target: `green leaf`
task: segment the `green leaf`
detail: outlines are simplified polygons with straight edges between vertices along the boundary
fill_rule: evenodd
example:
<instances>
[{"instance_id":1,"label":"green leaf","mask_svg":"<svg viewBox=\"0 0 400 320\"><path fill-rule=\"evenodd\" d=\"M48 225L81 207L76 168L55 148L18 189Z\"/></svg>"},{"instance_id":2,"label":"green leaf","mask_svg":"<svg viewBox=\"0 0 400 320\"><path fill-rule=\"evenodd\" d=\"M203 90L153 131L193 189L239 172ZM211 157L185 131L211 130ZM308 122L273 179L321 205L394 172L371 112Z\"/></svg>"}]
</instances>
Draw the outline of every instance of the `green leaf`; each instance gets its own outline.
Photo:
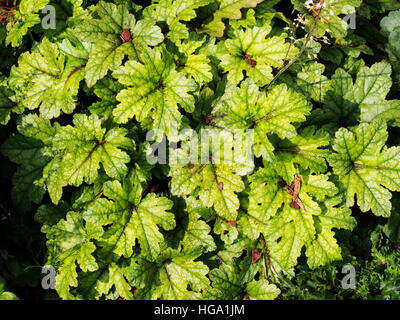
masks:
<instances>
[{"instance_id":1,"label":"green leaf","mask_svg":"<svg viewBox=\"0 0 400 320\"><path fill-rule=\"evenodd\" d=\"M220 300L224 299L229 300L238 300L242 299L244 289L242 285L239 280L238 274L234 267L226 264L223 264L218 268L211 270L210 274L210 278L212 282L213 289L206 291L205 296L206 299L215 299Z\"/></svg>"},{"instance_id":2,"label":"green leaf","mask_svg":"<svg viewBox=\"0 0 400 320\"><path fill-rule=\"evenodd\" d=\"M399 238L400 240L400 212L399 214L400 201L398 197L393 199L393 206L390 218L388 220L383 229L384 232L390 240L395 241L393 242L398 241Z\"/></svg>"},{"instance_id":3,"label":"green leaf","mask_svg":"<svg viewBox=\"0 0 400 320\"><path fill-rule=\"evenodd\" d=\"M143 257L151 261L155 260L160 252L160 244L164 238L160 231L158 226L160 226L165 230L172 230L175 226L174 215L169 211L172 207L172 202L168 199L163 197L159 197L152 193L141 199L142 189L141 184L137 177L131 174L121 185L119 181L109 181L104 184L104 193L110 200L102 198L93 203L84 214L85 220L99 226L112 225L105 234L103 246L109 247L115 253L129 258L133 253L132 249L137 238L140 245Z\"/></svg>"},{"instance_id":4,"label":"green leaf","mask_svg":"<svg viewBox=\"0 0 400 320\"><path fill-rule=\"evenodd\" d=\"M380 25L382 29L383 32L387 35L388 35L394 31L395 29L396 28L400 26L400 10L396 11L393 11L389 12L389 14L381 20Z\"/></svg>"},{"instance_id":5,"label":"green leaf","mask_svg":"<svg viewBox=\"0 0 400 320\"><path fill-rule=\"evenodd\" d=\"M36 140L22 137L20 135L15 137L11 137L2 148L2 152L13 160L17 160L21 165L14 174L12 179L13 183L13 187L11 196L13 201L18 209L25 212L31 209L31 202L38 204L41 202L45 193L45 188L40 180L42 176L43 169L50 160L50 159L42 154L42 144ZM15 153L18 153L17 158L13 158ZM29 153L25 151L29 149ZM22 147L22 152L20 152Z\"/></svg>"},{"instance_id":6,"label":"green leaf","mask_svg":"<svg viewBox=\"0 0 400 320\"><path fill-rule=\"evenodd\" d=\"M318 109L313 112L313 123L321 125L321 122L323 128L332 133L342 126L351 125L356 124L358 120L369 122L375 119L382 119L386 121L390 124L399 117L400 100L386 100L386 97L392 85L391 74L391 66L387 63L376 63L369 68L364 66L358 71L355 83L353 85L352 76L342 69L338 68L332 78L331 83L331 87L326 94L322 113Z\"/></svg>"},{"instance_id":7,"label":"green leaf","mask_svg":"<svg viewBox=\"0 0 400 320\"><path fill-rule=\"evenodd\" d=\"M56 276L56 289L59 295L64 299L72 299L73 295L70 292L70 287L77 287L78 283L77 279L78 275L76 269L77 265L85 272L98 270L98 265L92 254L96 248L91 239L98 239L102 233L91 231L84 227L81 214L76 212L69 212L64 220L60 220L55 226L44 226L41 231L46 233L48 239L47 243L48 247L57 252L56 256L52 257L49 262L54 265L58 265L58 272Z\"/></svg>"},{"instance_id":8,"label":"green leaf","mask_svg":"<svg viewBox=\"0 0 400 320\"><path fill-rule=\"evenodd\" d=\"M328 181L328 177L324 175L317 175L301 176L301 185L298 197L304 205L304 211L301 207L296 209L292 206L293 198L282 185L276 172L271 167L260 169L251 177L248 211L243 213L238 221L240 229L246 236L257 239L260 231L264 236L270 251L270 256L274 266L278 270L288 270L297 264L297 259L300 255L303 246L305 245L308 265L313 269L328 262L341 259L341 251L335 240L331 231L333 227L351 229L355 227L355 221L350 216L351 211L346 208L333 208L339 202L329 199L337 194L338 190L332 182Z\"/></svg>"},{"instance_id":9,"label":"green leaf","mask_svg":"<svg viewBox=\"0 0 400 320\"><path fill-rule=\"evenodd\" d=\"M29 29L41 22L38 12L42 10L49 2L49 0L39 0L35 1L25 0L21 0L19 4L18 10L13 10L13 17L16 21L9 21L7 25L7 30L6 45L9 45L11 42L12 47L17 47L21 45L23 37L27 34Z\"/></svg>"},{"instance_id":10,"label":"green leaf","mask_svg":"<svg viewBox=\"0 0 400 320\"><path fill-rule=\"evenodd\" d=\"M361 121L365 121L370 122L375 119L383 119L386 121L395 120L400 117L400 100L385 100L386 97L392 85L391 74L391 66L387 63L376 63L371 68L363 67L357 75L357 79L354 86L354 100L359 106L361 114Z\"/></svg>"},{"instance_id":11,"label":"green leaf","mask_svg":"<svg viewBox=\"0 0 400 320\"><path fill-rule=\"evenodd\" d=\"M229 132L216 130L209 130L204 132L200 147L201 153L196 153L198 147L194 141L195 145L192 149L192 154L191 159L188 159L186 151L187 144L183 144L183 148L175 150L178 161L170 164L171 169L169 174L172 178L170 185L171 194L179 196L193 194L197 195L203 207L208 208L214 208L217 214L227 220L235 220L239 206L239 200L237 194L246 188L241 177L253 170L251 159L241 159L242 154L237 157L238 152L232 150L234 141L233 137ZM196 156L195 160L192 155ZM211 144L207 143L211 140Z\"/></svg>"},{"instance_id":12,"label":"green leaf","mask_svg":"<svg viewBox=\"0 0 400 320\"><path fill-rule=\"evenodd\" d=\"M102 127L101 120L95 115L88 116L80 114L76 114L73 121L74 126L59 127L56 134L53 139L53 147L59 151L52 161L48 164L44 170L44 177L52 200L55 204L60 200L62 193L62 187L69 185L80 186L84 181L89 184L93 183L97 177L100 163L109 177L121 179L125 176L128 170L126 165L130 160L128 154L119 148L129 149L133 147L133 141L125 136L127 132L124 128L113 128L108 131Z\"/></svg>"},{"instance_id":13,"label":"green leaf","mask_svg":"<svg viewBox=\"0 0 400 320\"><path fill-rule=\"evenodd\" d=\"M0 300L19 300L19 299L14 293L7 291L5 291L6 287L5 279L1 276L0 277Z\"/></svg>"},{"instance_id":14,"label":"green leaf","mask_svg":"<svg viewBox=\"0 0 400 320\"><path fill-rule=\"evenodd\" d=\"M323 74L325 70L325 66L322 64L316 62L312 62L304 66L304 67L301 71L297 73L297 86L301 91L305 95L314 100L320 102L324 101L326 93L330 87L330 83L329 79L325 76Z\"/></svg>"},{"instance_id":15,"label":"green leaf","mask_svg":"<svg viewBox=\"0 0 400 320\"><path fill-rule=\"evenodd\" d=\"M306 254L308 258L308 264L312 269L336 260L341 260L340 248L334 236L334 232L331 230L332 228L352 230L356 225L356 220L350 216L351 213L350 209L342 207L335 207L342 204L341 197L336 197L325 201L322 212L316 219L316 227L318 234L315 240L313 240L310 246L307 246Z\"/></svg>"},{"instance_id":16,"label":"green leaf","mask_svg":"<svg viewBox=\"0 0 400 320\"><path fill-rule=\"evenodd\" d=\"M279 177L274 170L270 169L260 168L251 176L250 181L249 203L248 214L257 221L264 223L276 214L277 210L281 207L283 202L290 200L287 195L286 191L278 186ZM252 223L251 220L245 224L249 226L243 230L249 238L254 239L258 238L259 234L256 228L251 227Z\"/></svg>"},{"instance_id":17,"label":"green leaf","mask_svg":"<svg viewBox=\"0 0 400 320\"><path fill-rule=\"evenodd\" d=\"M201 84L210 82L213 77L211 71L210 61L208 57L204 54L196 54L196 51L203 45L206 40L206 37L201 37L194 33L190 33L189 38L177 43L180 53L184 53L182 71L194 79L197 83Z\"/></svg>"},{"instance_id":18,"label":"green leaf","mask_svg":"<svg viewBox=\"0 0 400 320\"><path fill-rule=\"evenodd\" d=\"M99 297L103 295L108 293L113 286L115 286L116 291L119 296L127 300L132 300L133 296L131 291L132 289L128 283L126 279L126 274L127 270L120 268L116 263L112 263L100 278L96 285L96 289Z\"/></svg>"},{"instance_id":19,"label":"green leaf","mask_svg":"<svg viewBox=\"0 0 400 320\"><path fill-rule=\"evenodd\" d=\"M49 120L42 119L35 115L31 114L20 118L18 128L19 132L24 135L18 135L12 136L2 145L1 150L10 160L20 165L13 176L13 182L12 199L18 209L25 212L31 209L31 202L39 204L42 199L45 192L45 187L42 180L43 169L51 160L52 154L47 152L46 145L50 144L55 133L55 129L51 125Z\"/></svg>"},{"instance_id":20,"label":"green leaf","mask_svg":"<svg viewBox=\"0 0 400 320\"><path fill-rule=\"evenodd\" d=\"M369 124L362 123L351 131L343 128L337 131L333 146L335 152L328 157L329 164L333 167L333 172L338 175L343 189L346 195L346 204L349 208L354 205L354 196L357 195L357 203L363 213L370 210L377 216L389 217L391 209L391 195L390 191L400 191L400 147L394 147L388 148L385 144L388 136L386 123L382 120L375 120Z\"/></svg>"},{"instance_id":21,"label":"green leaf","mask_svg":"<svg viewBox=\"0 0 400 320\"><path fill-rule=\"evenodd\" d=\"M298 165L304 169L310 169L312 173L324 173L327 168L325 159L329 152L328 150L320 148L330 145L330 137L328 133L320 129L321 130L316 131L313 125L302 130L297 136L284 140L277 145L276 150L276 160L274 163L274 167L278 174L289 184L293 181L295 173L297 172L296 165Z\"/></svg>"},{"instance_id":22,"label":"green leaf","mask_svg":"<svg viewBox=\"0 0 400 320\"><path fill-rule=\"evenodd\" d=\"M242 18L241 9L244 8L252 8L256 7L260 3L264 1L262 0L220 0L219 3L219 8L214 14L213 19L211 22L204 26L204 30L211 36L216 37L222 37L224 33L225 26L222 20L227 18L237 20Z\"/></svg>"},{"instance_id":23,"label":"green leaf","mask_svg":"<svg viewBox=\"0 0 400 320\"><path fill-rule=\"evenodd\" d=\"M117 94L124 88L119 82L106 78L96 83L98 84L94 87L94 92L96 96L100 98L100 101L96 102L89 107L90 112L99 116L100 117L105 116L107 119L112 118L112 113L118 102L116 98Z\"/></svg>"},{"instance_id":24,"label":"green leaf","mask_svg":"<svg viewBox=\"0 0 400 320\"><path fill-rule=\"evenodd\" d=\"M275 157L274 152L274 147L267 136L272 134L277 134L282 139L296 136L296 128L290 123L305 121L305 115L308 115L311 109L311 105L303 95L297 93L283 84L277 85L270 90L267 96L262 92L260 92L252 80L245 80L240 87L232 87L226 90L224 97L220 100L213 110L213 114L216 119L215 122L218 126L225 128L238 129L254 129L254 152L257 157L261 156L267 160L273 160Z\"/></svg>"},{"instance_id":25,"label":"green leaf","mask_svg":"<svg viewBox=\"0 0 400 320\"><path fill-rule=\"evenodd\" d=\"M147 48L162 42L163 38L160 28L154 25L155 22L151 20L141 20L136 23L134 15L130 14L127 5L121 5L118 6L112 3L100 2L96 11L100 19L85 20L75 28L74 33L83 41L88 41L94 44L89 54L89 58L85 68L85 77L88 87L93 87L97 81L103 78L109 70L114 71L120 66L125 56L128 55L132 58L138 58L140 53ZM131 39L127 40L121 39L121 35L124 29L129 29Z\"/></svg>"},{"instance_id":26,"label":"green leaf","mask_svg":"<svg viewBox=\"0 0 400 320\"><path fill-rule=\"evenodd\" d=\"M78 280L79 284L78 288L74 290L75 298L79 299L92 300L96 299L97 300L104 296L105 299L113 299L122 298L128 300L133 300L133 290L127 281L128 263L123 261L118 262L118 257L112 254L112 252L101 249L96 251L99 264L98 270L91 272L79 273Z\"/></svg>"},{"instance_id":27,"label":"green leaf","mask_svg":"<svg viewBox=\"0 0 400 320\"><path fill-rule=\"evenodd\" d=\"M18 106L11 100L13 95L14 95L14 92L7 87L0 84L0 124L5 125L7 124L10 119L12 111L19 114L22 113L24 108L22 106Z\"/></svg>"},{"instance_id":28,"label":"green leaf","mask_svg":"<svg viewBox=\"0 0 400 320\"><path fill-rule=\"evenodd\" d=\"M76 60L68 60L65 56L61 54L56 44L51 43L47 38L43 38L38 50L31 53L27 52L21 55L18 61L18 67L13 66L9 80L10 88L16 92L16 102L31 110L38 108L42 117L46 119L51 119L60 116L60 110L68 114L72 113L75 108L75 98L78 92L80 82L83 78L83 62Z\"/></svg>"},{"instance_id":29,"label":"green leaf","mask_svg":"<svg viewBox=\"0 0 400 320\"><path fill-rule=\"evenodd\" d=\"M157 47L153 49L148 49L142 54L141 59L142 63L135 61L129 61L123 66L116 70L113 75L121 83L129 87L124 89L117 96L117 100L121 102L113 111L114 118L117 123L125 123L135 116L140 123L151 119L152 123L151 128L162 130L168 135L171 124L175 124L180 125L182 116L179 110L178 105L182 107L188 112L193 112L194 108L194 98L189 92L195 90L197 86L193 80L187 79L182 72L178 72L174 69L175 65L170 54L163 48Z\"/></svg>"},{"instance_id":30,"label":"green leaf","mask_svg":"<svg viewBox=\"0 0 400 320\"><path fill-rule=\"evenodd\" d=\"M220 43L217 52L217 56L221 61L221 65L225 72L228 72L228 80L236 85L244 78L244 70L248 77L254 80L257 85L263 86L269 83L273 78L272 71L272 67L281 67L286 59L291 59L298 53L298 49L292 46L289 51L290 44L285 42L285 35L275 36L266 38L272 29L268 24L267 26L249 28L242 30L235 30L230 34L230 38Z\"/></svg>"},{"instance_id":31,"label":"green leaf","mask_svg":"<svg viewBox=\"0 0 400 320\"><path fill-rule=\"evenodd\" d=\"M51 145L53 139L56 133L57 123L53 127L49 120L40 117L34 114L25 115L19 119L18 128L19 132L26 137L32 138L42 142L46 146Z\"/></svg>"},{"instance_id":32,"label":"green leaf","mask_svg":"<svg viewBox=\"0 0 400 320\"><path fill-rule=\"evenodd\" d=\"M399 43L400 35L400 27L398 18L400 14L400 10L397 11L392 11L385 17L381 20L380 25L382 29L382 33L387 36L388 40L385 46L387 52L389 56L388 57L391 64L393 68L393 75L397 84L400 77L400 65L399 61L400 57L400 47ZM394 125L400 126L399 122Z\"/></svg>"},{"instance_id":33,"label":"green leaf","mask_svg":"<svg viewBox=\"0 0 400 320\"><path fill-rule=\"evenodd\" d=\"M225 221L224 219L217 218L215 223L214 226L214 233L220 236L221 240L226 244L228 245L233 243L238 237L238 230L236 227L236 221L228 220Z\"/></svg>"},{"instance_id":34,"label":"green leaf","mask_svg":"<svg viewBox=\"0 0 400 320\"><path fill-rule=\"evenodd\" d=\"M203 206L207 208L213 207L218 215L228 220L235 220L239 206L239 200L236 193L244 190L244 184L240 176L235 174L235 166L223 165L206 164L204 165L196 165L191 169L187 168L174 168L171 173L172 177L171 186L171 193L178 196L187 195L193 193L195 189L199 189L199 199ZM219 187L221 182L223 183L222 189ZM198 173L192 173L198 171Z\"/></svg>"},{"instance_id":35,"label":"green leaf","mask_svg":"<svg viewBox=\"0 0 400 320\"><path fill-rule=\"evenodd\" d=\"M6 291L1 293L0 294L0 300L19 300L19 299L15 294L11 292Z\"/></svg>"},{"instance_id":36,"label":"green leaf","mask_svg":"<svg viewBox=\"0 0 400 320\"><path fill-rule=\"evenodd\" d=\"M206 276L209 271L208 267L200 261L196 262L194 260L200 256L199 251L188 251L180 252L169 248L157 262L150 262L143 257L139 256L133 262L129 270L128 279L137 289L134 297L140 300L144 299L181 300L200 299L202 290L209 288L210 281Z\"/></svg>"},{"instance_id":37,"label":"green leaf","mask_svg":"<svg viewBox=\"0 0 400 320\"><path fill-rule=\"evenodd\" d=\"M267 280L263 279L258 281L253 281L247 285L246 290L250 300L272 300L276 298L280 293L281 291L273 284L269 284Z\"/></svg>"},{"instance_id":38,"label":"green leaf","mask_svg":"<svg viewBox=\"0 0 400 320\"><path fill-rule=\"evenodd\" d=\"M189 213L186 217L186 214L179 223L177 228L173 231L176 236L181 238L180 243L185 250L193 250L199 247L204 248L204 251L207 252L216 250L216 246L213 238L210 234L211 228L205 221L201 220L199 215L195 213ZM181 231L178 227L181 225Z\"/></svg>"},{"instance_id":39,"label":"green leaf","mask_svg":"<svg viewBox=\"0 0 400 320\"><path fill-rule=\"evenodd\" d=\"M206 6L212 2L211 0L158 0L153 2L153 4L145 8L143 12L144 17L150 18L159 21L165 21L170 29L166 36L172 41L176 42L181 39L188 38L189 34L188 28L180 21L189 21L195 18L196 14L195 10L200 7Z\"/></svg>"}]
</instances>

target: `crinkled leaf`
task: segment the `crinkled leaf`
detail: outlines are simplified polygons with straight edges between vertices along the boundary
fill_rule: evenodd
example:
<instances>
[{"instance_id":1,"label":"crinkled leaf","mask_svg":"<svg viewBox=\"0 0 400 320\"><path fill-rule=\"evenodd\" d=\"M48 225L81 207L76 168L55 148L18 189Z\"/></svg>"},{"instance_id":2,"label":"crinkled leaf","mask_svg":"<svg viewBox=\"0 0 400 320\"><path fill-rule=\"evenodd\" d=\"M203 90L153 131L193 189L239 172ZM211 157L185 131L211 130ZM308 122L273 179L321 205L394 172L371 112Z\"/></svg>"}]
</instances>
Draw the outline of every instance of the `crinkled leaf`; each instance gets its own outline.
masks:
<instances>
[{"instance_id":1,"label":"crinkled leaf","mask_svg":"<svg viewBox=\"0 0 400 320\"><path fill-rule=\"evenodd\" d=\"M267 136L272 134L276 134L281 138L288 138L296 136L296 128L290 123L295 122L303 122L311 109L311 105L304 96L288 88L285 84L277 85L270 90L267 96L250 80L245 80L240 87L232 87L226 91L225 95L218 103L214 109L215 121L220 127L235 129L254 129L254 151L256 156L263 156L264 159L271 160L275 158L274 152L274 147Z\"/></svg>"},{"instance_id":2,"label":"crinkled leaf","mask_svg":"<svg viewBox=\"0 0 400 320\"><path fill-rule=\"evenodd\" d=\"M123 59L127 55L132 58L138 58L138 54L148 47L156 45L163 40L163 36L159 27L155 26L153 20L141 20L136 23L134 15L130 14L127 5L116 5L112 3L100 2L96 11L100 19L85 20L77 26L74 32L82 41L88 41L95 44L90 52L88 61L85 70L85 78L88 86L91 87L95 85L97 81L103 78L109 70L114 71L121 65ZM129 30L131 40L126 39L124 40L120 37L125 29Z\"/></svg>"},{"instance_id":3,"label":"crinkled leaf","mask_svg":"<svg viewBox=\"0 0 400 320\"><path fill-rule=\"evenodd\" d=\"M226 73L228 71L228 80L236 85L244 78L244 71L249 78L253 79L256 84L263 86L269 83L273 78L272 71L272 67L282 67L284 60L293 58L298 52L297 48L292 46L289 51L290 44L285 42L285 36L278 36L266 37L272 30L271 26L267 25L266 26L249 28L242 30L234 30L228 39L220 43L218 47L217 56L221 61L221 65Z\"/></svg>"},{"instance_id":4,"label":"crinkled leaf","mask_svg":"<svg viewBox=\"0 0 400 320\"><path fill-rule=\"evenodd\" d=\"M365 66L361 67L358 72L355 83L353 85L352 76L341 68L337 69L331 80L331 88L326 92L322 115L319 109L313 111L314 123L322 124L323 128L333 133L342 126L349 125L354 125L358 120L370 122L375 119L383 119L390 124L399 117L400 104L400 100L386 100L386 97L392 85L391 74L391 68L389 64L382 62L373 65L369 68Z\"/></svg>"},{"instance_id":5,"label":"crinkled leaf","mask_svg":"<svg viewBox=\"0 0 400 320\"><path fill-rule=\"evenodd\" d=\"M16 103L11 100L11 98L14 94L14 92L7 87L0 84L0 124L5 125L7 124L10 119L12 111L13 112L18 113L22 113L24 108L21 106L16 105Z\"/></svg>"},{"instance_id":6,"label":"crinkled leaf","mask_svg":"<svg viewBox=\"0 0 400 320\"><path fill-rule=\"evenodd\" d=\"M333 172L338 175L344 191L346 195L346 204L349 208L354 205L354 196L357 195L357 203L363 213L370 210L377 216L389 217L391 209L391 195L390 191L400 191L400 147L394 147L388 148L385 144L388 136L386 123L382 120L375 120L369 124L363 123L358 126L351 131L343 128L337 131L333 146L335 152L327 158L333 168Z\"/></svg>"},{"instance_id":7,"label":"crinkled leaf","mask_svg":"<svg viewBox=\"0 0 400 320\"><path fill-rule=\"evenodd\" d=\"M38 51L26 52L20 56L17 67L12 67L9 83L11 89L15 90L16 94L16 102L31 110L38 108L42 117L48 119L59 117L61 109L65 113L69 114L73 112L75 108L76 96L78 92L80 82L83 78L83 62L75 59L70 61L60 52L56 44L51 43L47 38L43 38Z\"/></svg>"},{"instance_id":8,"label":"crinkled leaf","mask_svg":"<svg viewBox=\"0 0 400 320\"><path fill-rule=\"evenodd\" d=\"M145 17L153 19L157 21L165 21L169 27L169 31L166 36L174 42L178 41L180 39L188 38L189 34L187 26L180 21L190 21L196 17L196 9L207 5L213 1L210 0L158 0L153 2L153 4L145 8L143 13Z\"/></svg>"},{"instance_id":9,"label":"crinkled leaf","mask_svg":"<svg viewBox=\"0 0 400 320\"><path fill-rule=\"evenodd\" d=\"M43 169L51 160L51 154L47 153L46 149L46 145L50 144L55 132L49 121L32 114L22 117L19 121L18 130L23 135L18 135L12 136L2 145L1 150L10 160L20 165L15 173L13 177L13 183L12 198L17 208L23 211L28 211L31 207L31 202L40 203L46 190L42 180Z\"/></svg>"},{"instance_id":10,"label":"crinkled leaf","mask_svg":"<svg viewBox=\"0 0 400 320\"><path fill-rule=\"evenodd\" d=\"M304 169L310 169L312 173L324 173L327 168L325 159L329 152L328 150L320 148L330 145L330 137L328 133L320 129L321 130L316 131L314 126L310 126L301 131L298 135L280 142L276 148L276 160L274 164L275 169L280 176L289 184L292 182L297 171L295 166L298 165Z\"/></svg>"},{"instance_id":11,"label":"crinkled leaf","mask_svg":"<svg viewBox=\"0 0 400 320\"><path fill-rule=\"evenodd\" d=\"M332 227L351 229L355 226L354 219L350 217L350 211L346 208L332 208L338 202L331 203L330 197L334 196L338 191L334 184L328 181L326 175L310 175L301 179L301 184L299 197L305 208L293 208L293 198L285 188L272 168L258 170L252 177L250 188L248 210L242 214L238 222L243 233L256 240L260 232L265 236L270 252L270 256L276 269L288 270L297 264L297 258L301 255L301 248L305 245L308 258L308 265L312 268L341 258L340 249L336 242L331 231Z\"/></svg>"},{"instance_id":12,"label":"crinkled leaf","mask_svg":"<svg viewBox=\"0 0 400 320\"><path fill-rule=\"evenodd\" d=\"M235 174L235 169L233 166L218 164L220 165L208 164L203 165L196 165L191 169L187 168L177 168L172 170L171 192L175 195L187 195L191 193L196 189L199 189L199 198L202 205L208 208L213 207L220 216L228 220L235 220L239 206L239 200L236 193L244 190L244 184L241 177ZM222 181L223 186L219 185ZM194 174L195 171L199 172Z\"/></svg>"},{"instance_id":13,"label":"crinkled leaf","mask_svg":"<svg viewBox=\"0 0 400 320\"><path fill-rule=\"evenodd\" d=\"M241 9L244 8L254 8L264 0L220 0L219 3L219 8L214 14L213 19L211 22L204 26L205 32L212 36L217 37L222 37L224 33L225 27L224 22L223 24L222 19L233 19L237 20L242 18Z\"/></svg>"},{"instance_id":14,"label":"crinkled leaf","mask_svg":"<svg viewBox=\"0 0 400 320\"><path fill-rule=\"evenodd\" d=\"M190 32L189 38L177 43L180 52L184 55L183 62L182 71L194 79L197 83L201 84L210 82L213 77L211 70L210 60L205 54L201 53L196 54L196 52L204 43L206 39L205 37L200 37L196 34Z\"/></svg>"},{"instance_id":15,"label":"crinkled leaf","mask_svg":"<svg viewBox=\"0 0 400 320\"><path fill-rule=\"evenodd\" d=\"M194 108L194 97L188 92L196 90L196 85L194 81L186 78L182 72L178 72L174 70L175 65L169 53L163 49L159 47L152 49L148 49L142 54L141 59L142 63L133 60L129 61L123 66L116 70L113 75L121 83L129 87L123 90L118 94L117 99L120 103L113 111L114 118L117 123L125 123L135 116L138 121L141 122L151 119L152 123L150 128L159 129L168 135L171 124L175 124L180 125L182 117L178 105L183 108L188 112L193 112Z\"/></svg>"},{"instance_id":16,"label":"crinkled leaf","mask_svg":"<svg viewBox=\"0 0 400 320\"><path fill-rule=\"evenodd\" d=\"M258 281L253 281L246 286L246 291L250 300L272 300L276 298L280 293L281 291L273 284L269 284L267 280L263 279Z\"/></svg>"},{"instance_id":17,"label":"crinkled leaf","mask_svg":"<svg viewBox=\"0 0 400 320\"><path fill-rule=\"evenodd\" d=\"M212 282L213 289L208 290L205 294L206 299L211 299L224 300L222 299L231 300L239 300L243 298L244 292L242 284L240 283L237 270L232 266L224 264L218 268L211 270L210 274L210 278Z\"/></svg>"},{"instance_id":18,"label":"crinkled leaf","mask_svg":"<svg viewBox=\"0 0 400 320\"><path fill-rule=\"evenodd\" d=\"M91 231L84 227L81 214L77 212L69 212L65 220L61 220L54 226L45 226L41 229L46 234L48 239L47 244L51 251L53 250L58 254L51 258L50 262L54 265L58 265L58 272L56 276L56 289L59 295L64 299L72 299L73 295L70 292L70 287L77 287L78 283L77 279L78 275L76 270L77 264L84 272L97 270L98 264L92 254L97 248L90 239L97 239L102 234Z\"/></svg>"},{"instance_id":19,"label":"crinkled leaf","mask_svg":"<svg viewBox=\"0 0 400 320\"><path fill-rule=\"evenodd\" d=\"M140 244L142 255L151 261L155 260L160 251L160 244L164 238L159 229L159 226L166 230L172 230L175 226L174 215L168 211L172 206L172 202L166 198L162 197L158 197L151 193L141 200L142 187L140 181L131 174L121 186L119 181L106 182L104 185L104 193L110 200L102 198L93 203L84 214L85 220L100 226L112 224L105 235L105 241L103 246L110 247L114 253L128 257L132 255L136 239Z\"/></svg>"},{"instance_id":20,"label":"crinkled leaf","mask_svg":"<svg viewBox=\"0 0 400 320\"><path fill-rule=\"evenodd\" d=\"M39 0L35 1L29 0L21 0L19 4L19 8L13 11L13 17L16 21L11 20L7 25L7 30L6 45L10 45L10 42L13 47L17 47L21 45L23 37L27 34L29 29L41 22L40 17L38 13L49 3L49 0Z\"/></svg>"},{"instance_id":21,"label":"crinkled leaf","mask_svg":"<svg viewBox=\"0 0 400 320\"><path fill-rule=\"evenodd\" d=\"M98 171L101 163L107 175L113 178L117 178L122 179L128 171L126 164L130 161L130 156L120 148L128 149L133 146L132 140L126 137L127 129L119 128L114 128L108 131L101 126L101 120L95 115L88 116L80 114L76 114L73 121L74 126L59 127L56 134L53 139L53 147L59 151L56 156L46 167L44 171L44 177L49 188L50 195L54 203L58 202L62 193L62 188L68 184L78 186L82 184L84 180L89 184L93 183L98 175Z\"/></svg>"},{"instance_id":22,"label":"crinkled leaf","mask_svg":"<svg viewBox=\"0 0 400 320\"><path fill-rule=\"evenodd\" d=\"M138 257L136 261L131 266L128 278L137 288L135 295L135 299L143 299L182 300L198 299L201 297L200 292L208 288L210 281L206 276L209 271L208 267L200 261L196 262L195 259L199 257L199 251L191 251L181 252L169 249L165 252L163 257L160 257L158 261L151 263L142 257Z\"/></svg>"}]
</instances>

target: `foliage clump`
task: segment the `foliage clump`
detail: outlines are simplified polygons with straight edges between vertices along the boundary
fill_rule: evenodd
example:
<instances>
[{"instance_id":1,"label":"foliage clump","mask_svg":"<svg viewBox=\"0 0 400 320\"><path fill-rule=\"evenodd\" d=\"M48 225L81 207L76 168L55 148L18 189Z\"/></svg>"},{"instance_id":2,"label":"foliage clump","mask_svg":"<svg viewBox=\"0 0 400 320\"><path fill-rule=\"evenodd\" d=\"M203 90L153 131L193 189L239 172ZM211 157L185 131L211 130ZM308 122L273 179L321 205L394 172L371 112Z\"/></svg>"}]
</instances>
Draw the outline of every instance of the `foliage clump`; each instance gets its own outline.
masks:
<instances>
[{"instance_id":1,"label":"foliage clump","mask_svg":"<svg viewBox=\"0 0 400 320\"><path fill-rule=\"evenodd\" d=\"M19 271L52 265L56 271L55 294L46 297L66 299L206 299L371 298L370 284L382 299L399 298L399 264L400 120L400 9L397 1L323 0L308 1L292 0L155 0L146 8L128 1L49 0L33 1L19 0L0 5L0 86L1 160L4 168L0 173L10 191L0 197L2 242L11 247L0 248L0 299L17 297L5 289L5 280L18 290L40 283L39 276ZM360 275L356 290L340 290L338 276L344 263L354 264ZM248 132L253 141L251 156L233 151L246 144L235 137L236 131ZM49 5L56 9L55 28L43 28L44 8ZM150 162L148 156L164 146L168 153L163 161ZM376 258L386 267L375 268ZM212 132L203 140L203 132Z\"/></svg>"}]
</instances>

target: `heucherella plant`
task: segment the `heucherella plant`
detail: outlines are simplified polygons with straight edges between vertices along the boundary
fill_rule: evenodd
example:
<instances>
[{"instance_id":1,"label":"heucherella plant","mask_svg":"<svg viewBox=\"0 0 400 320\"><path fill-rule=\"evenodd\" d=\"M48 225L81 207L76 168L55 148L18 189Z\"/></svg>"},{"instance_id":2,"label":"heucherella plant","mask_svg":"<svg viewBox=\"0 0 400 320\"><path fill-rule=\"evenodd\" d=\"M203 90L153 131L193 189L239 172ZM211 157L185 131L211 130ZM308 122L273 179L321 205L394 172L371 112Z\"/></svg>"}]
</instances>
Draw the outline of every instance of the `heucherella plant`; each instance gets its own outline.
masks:
<instances>
[{"instance_id":1,"label":"heucherella plant","mask_svg":"<svg viewBox=\"0 0 400 320\"><path fill-rule=\"evenodd\" d=\"M281 299L284 278L296 279L297 268L313 270L342 260L345 246L340 235L356 232L360 215L389 221L384 230L394 239L397 230L396 205L400 190L400 102L399 69L400 10L388 0L374 5L357 0L155 0L145 8L127 0L90 2L81 0L29 1L6 1L0 9L0 47L6 57L0 64L0 119L3 141L1 147L3 165L11 167L9 201L3 205L12 213L33 217L40 224L45 246L41 263L54 269L54 291L60 299ZM50 3L56 10L55 30L41 28L42 9ZM380 40L372 42L369 27ZM372 16L381 18L371 26Z\"/></svg>"}]
</instances>

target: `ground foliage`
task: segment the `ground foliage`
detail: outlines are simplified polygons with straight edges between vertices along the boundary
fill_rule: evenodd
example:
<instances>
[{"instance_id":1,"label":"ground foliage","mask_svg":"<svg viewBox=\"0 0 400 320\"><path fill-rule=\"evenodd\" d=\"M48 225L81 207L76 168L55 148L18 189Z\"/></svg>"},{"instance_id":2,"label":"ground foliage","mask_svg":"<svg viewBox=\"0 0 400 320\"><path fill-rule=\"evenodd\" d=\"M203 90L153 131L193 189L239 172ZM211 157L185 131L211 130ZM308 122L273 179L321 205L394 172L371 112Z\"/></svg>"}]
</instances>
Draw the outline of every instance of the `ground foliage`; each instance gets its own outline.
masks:
<instances>
[{"instance_id":1,"label":"ground foliage","mask_svg":"<svg viewBox=\"0 0 400 320\"><path fill-rule=\"evenodd\" d=\"M0 10L0 98L1 174L3 190L0 199L0 299L32 298L47 299L400 299L400 62L400 4L394 0L321 0L317 1L283 0L159 0L143 5L130 1L40 0L1 1ZM152 150L145 134L152 129L162 129L169 143L178 141L169 123L174 122L178 129L191 128L199 133L204 128L223 136L223 148L233 149L229 131L254 129L254 162L239 154L227 158L217 147L206 156L211 161L203 165L179 149L171 153L178 161L151 165L145 158ZM56 291L44 291L40 286L42 265L56 267ZM351 263L357 270L356 288L344 290L341 285L341 267ZM41 25L45 5L56 7L56 29L43 29ZM344 17L355 12L356 28L350 28ZM192 142L183 140L178 146L187 146ZM218 143L211 135L212 147Z\"/></svg>"}]
</instances>

